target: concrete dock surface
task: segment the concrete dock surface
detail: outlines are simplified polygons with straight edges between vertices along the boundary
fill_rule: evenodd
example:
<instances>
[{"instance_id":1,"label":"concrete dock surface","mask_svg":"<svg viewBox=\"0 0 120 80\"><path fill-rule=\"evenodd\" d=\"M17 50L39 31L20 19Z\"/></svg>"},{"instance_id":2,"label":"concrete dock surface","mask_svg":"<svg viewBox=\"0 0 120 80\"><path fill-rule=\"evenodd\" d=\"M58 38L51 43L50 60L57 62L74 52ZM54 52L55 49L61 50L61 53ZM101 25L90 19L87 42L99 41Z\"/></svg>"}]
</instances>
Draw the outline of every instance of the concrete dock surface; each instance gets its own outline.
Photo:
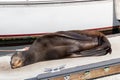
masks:
<instances>
[{"instance_id":1,"label":"concrete dock surface","mask_svg":"<svg viewBox=\"0 0 120 80\"><path fill-rule=\"evenodd\" d=\"M85 57L73 58L69 58L56 60L46 61L35 63L30 65L15 69L11 69L10 65L10 61L11 55L1 56L0 57L0 80L22 80L30 78L35 77L39 74L46 73L45 70L47 68L55 68L59 66L64 65L64 69L70 68L73 67L80 66L88 64L100 62L112 59L120 58L120 45L119 47L120 43L120 35L116 35L118 36L112 36L111 38L111 36L107 39L109 39L112 46L112 54L108 54L104 56L92 57ZM106 77L99 79L95 79L98 80L120 80L120 76L119 74L119 78L113 79L114 78L110 79L109 79ZM110 75L109 77L111 77Z\"/></svg>"}]
</instances>

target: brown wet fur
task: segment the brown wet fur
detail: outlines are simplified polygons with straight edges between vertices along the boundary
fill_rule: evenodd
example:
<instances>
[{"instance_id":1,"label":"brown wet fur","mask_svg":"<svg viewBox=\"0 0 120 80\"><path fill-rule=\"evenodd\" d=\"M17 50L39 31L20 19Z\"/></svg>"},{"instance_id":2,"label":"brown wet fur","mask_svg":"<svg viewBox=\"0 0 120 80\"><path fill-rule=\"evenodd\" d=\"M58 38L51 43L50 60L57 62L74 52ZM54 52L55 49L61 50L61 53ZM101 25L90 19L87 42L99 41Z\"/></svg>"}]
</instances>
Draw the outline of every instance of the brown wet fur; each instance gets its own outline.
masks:
<instances>
[{"instance_id":1,"label":"brown wet fur","mask_svg":"<svg viewBox=\"0 0 120 80\"><path fill-rule=\"evenodd\" d=\"M111 53L111 45L107 38L106 39L105 35L99 32L95 31L84 31L76 30L72 30L70 31L61 31L44 35L35 40L31 46L30 47L28 51L16 52L11 58L10 65L11 63L11 68L16 68L20 67L37 62L42 61L48 60L59 59L70 57L73 55L77 55L81 57L90 56L100 56L108 54L106 53ZM78 56L74 56L76 57Z\"/></svg>"}]
</instances>

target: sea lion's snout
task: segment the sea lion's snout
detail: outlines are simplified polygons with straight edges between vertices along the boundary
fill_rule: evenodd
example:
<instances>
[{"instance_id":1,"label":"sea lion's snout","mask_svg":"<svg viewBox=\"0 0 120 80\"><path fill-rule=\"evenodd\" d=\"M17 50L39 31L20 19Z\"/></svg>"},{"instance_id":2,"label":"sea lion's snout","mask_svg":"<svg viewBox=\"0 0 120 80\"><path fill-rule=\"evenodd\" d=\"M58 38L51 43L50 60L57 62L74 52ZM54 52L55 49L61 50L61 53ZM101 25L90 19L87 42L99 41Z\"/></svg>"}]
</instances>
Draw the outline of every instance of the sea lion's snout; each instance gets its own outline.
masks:
<instances>
[{"instance_id":1,"label":"sea lion's snout","mask_svg":"<svg viewBox=\"0 0 120 80\"><path fill-rule=\"evenodd\" d=\"M11 68L13 69L21 67L23 64L22 60L18 60L20 59L16 60L12 60L11 63Z\"/></svg>"},{"instance_id":2,"label":"sea lion's snout","mask_svg":"<svg viewBox=\"0 0 120 80\"><path fill-rule=\"evenodd\" d=\"M22 55L19 53L15 53L11 58L10 64L12 69L18 68L23 66L23 62Z\"/></svg>"}]
</instances>

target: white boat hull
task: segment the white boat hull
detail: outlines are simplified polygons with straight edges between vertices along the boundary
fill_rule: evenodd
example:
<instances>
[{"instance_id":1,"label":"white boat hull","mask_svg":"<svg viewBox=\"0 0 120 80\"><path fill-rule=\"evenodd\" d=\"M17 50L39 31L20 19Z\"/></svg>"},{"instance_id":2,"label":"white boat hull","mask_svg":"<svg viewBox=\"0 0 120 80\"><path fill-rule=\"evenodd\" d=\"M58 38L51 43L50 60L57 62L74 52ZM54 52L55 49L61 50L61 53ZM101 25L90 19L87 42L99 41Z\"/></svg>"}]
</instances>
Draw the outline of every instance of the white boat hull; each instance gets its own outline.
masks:
<instances>
[{"instance_id":1,"label":"white boat hull","mask_svg":"<svg viewBox=\"0 0 120 80\"><path fill-rule=\"evenodd\" d=\"M0 5L0 35L11 35L32 34L40 33L53 32L63 30L78 30L99 28L107 27L111 27L113 24L113 0L105 0L103 1L82 2L73 3L55 4L48 4L30 5Z\"/></svg>"},{"instance_id":2,"label":"white boat hull","mask_svg":"<svg viewBox=\"0 0 120 80\"><path fill-rule=\"evenodd\" d=\"M120 0L115 0L115 4L116 14L116 18L120 20Z\"/></svg>"}]
</instances>

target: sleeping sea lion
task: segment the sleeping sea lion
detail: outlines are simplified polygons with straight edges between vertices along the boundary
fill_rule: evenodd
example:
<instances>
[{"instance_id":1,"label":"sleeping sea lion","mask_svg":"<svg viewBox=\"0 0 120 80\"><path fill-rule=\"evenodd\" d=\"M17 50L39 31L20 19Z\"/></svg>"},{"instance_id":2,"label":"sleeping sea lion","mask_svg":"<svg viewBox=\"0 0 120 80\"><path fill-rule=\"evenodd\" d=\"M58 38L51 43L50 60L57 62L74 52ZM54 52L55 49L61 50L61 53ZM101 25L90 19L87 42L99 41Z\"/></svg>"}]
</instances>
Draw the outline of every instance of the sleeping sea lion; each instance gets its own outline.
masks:
<instances>
[{"instance_id":1,"label":"sleeping sea lion","mask_svg":"<svg viewBox=\"0 0 120 80\"><path fill-rule=\"evenodd\" d=\"M16 68L20 67L37 62L41 61L57 59L67 58L70 57L75 54L76 55L80 56L78 57L89 56L100 56L108 54L106 53L111 53L112 49L111 50L111 45L107 38L106 39L105 35L100 32L94 31L84 31L76 30L72 30L70 31L61 31L44 35L36 39L30 47L29 50L25 51L17 52L16 53L12 55L10 63L11 64L11 68Z\"/></svg>"}]
</instances>

